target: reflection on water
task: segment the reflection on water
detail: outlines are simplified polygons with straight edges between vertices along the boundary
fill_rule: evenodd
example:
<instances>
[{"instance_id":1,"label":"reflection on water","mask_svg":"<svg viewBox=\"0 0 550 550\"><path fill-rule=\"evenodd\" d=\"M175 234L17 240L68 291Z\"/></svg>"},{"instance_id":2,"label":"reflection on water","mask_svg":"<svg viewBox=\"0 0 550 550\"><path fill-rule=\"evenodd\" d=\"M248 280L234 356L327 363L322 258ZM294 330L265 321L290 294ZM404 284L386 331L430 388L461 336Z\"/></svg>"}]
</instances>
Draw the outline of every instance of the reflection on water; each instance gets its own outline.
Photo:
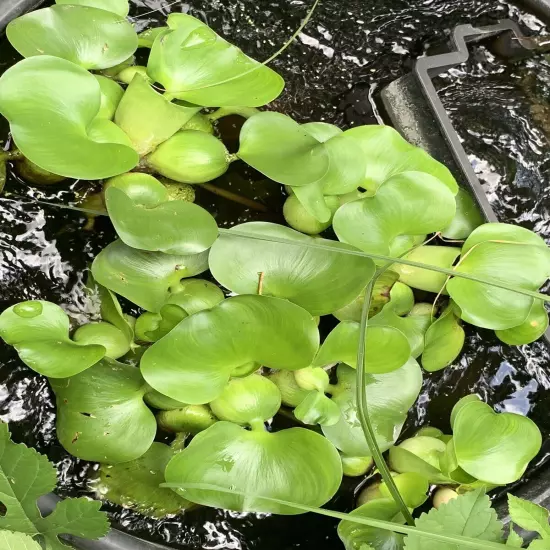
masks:
<instances>
[{"instance_id":1,"label":"reflection on water","mask_svg":"<svg viewBox=\"0 0 550 550\"><path fill-rule=\"evenodd\" d=\"M530 33L545 32L538 20L499 0L323 0L313 20L294 43L273 65L287 80L286 92L272 106L302 121L321 120L347 127L380 121L375 98L383 86L411 69L412 59L442 44L452 27L460 23L489 24L511 15ZM437 80L437 86L494 207L502 220L519 223L550 238L548 189L550 152L545 141L550 133L550 62L543 56L507 66L484 47L477 46L468 64L453 70ZM115 237L106 219L98 219L93 232L81 231L86 219L79 213L29 202L33 198L54 201L72 201L82 182L31 190L11 173L7 188L12 198L0 197L0 304L2 308L22 299L47 299L61 304L77 322L97 316L97 308L87 300L83 292L87 266L100 249ZM454 365L442 372L426 375L422 394L408 422L408 433L428 421L447 431L451 406L466 393L477 392L500 410L530 414L548 436L550 426L547 403L549 395L548 352L541 343L512 349L499 343L490 332L469 330L464 353ZM340 548L333 520L310 515L295 517L259 517L200 508L181 517L155 521L118 507L106 505L116 522L126 530L178 547L247 549ZM257 59L267 59L295 31L312 2L297 0L220 0L180 2L155 14L140 16L170 3L160 0L134 0L132 14L139 29L161 23L169 11L184 11L201 18ZM57 463L63 493L86 494L88 480L98 468L67 456L55 441L55 413L51 393L45 380L22 366L13 350L2 345L0 361L0 418L10 422L14 437L48 453ZM270 211L261 218L280 222L280 209L283 198L277 185L267 183L254 171L235 164L219 184L264 202ZM221 226L260 218L258 213L200 191L197 200L214 213ZM346 479L340 495L328 506L343 510L351 508L356 481ZM233 151L237 145L239 120L227 119L223 129ZM17 57L2 39L0 69L8 67ZM0 121L0 136L6 141L8 135L5 123Z\"/></svg>"}]
</instances>

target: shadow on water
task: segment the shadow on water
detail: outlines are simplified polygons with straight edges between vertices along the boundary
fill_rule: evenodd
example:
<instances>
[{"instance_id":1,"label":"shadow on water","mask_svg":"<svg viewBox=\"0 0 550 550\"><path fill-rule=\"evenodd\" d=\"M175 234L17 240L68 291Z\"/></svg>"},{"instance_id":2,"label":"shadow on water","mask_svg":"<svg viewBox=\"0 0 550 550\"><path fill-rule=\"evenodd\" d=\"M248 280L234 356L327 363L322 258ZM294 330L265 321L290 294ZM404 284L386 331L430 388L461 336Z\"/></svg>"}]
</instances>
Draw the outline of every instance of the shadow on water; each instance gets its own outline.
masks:
<instances>
[{"instance_id":1,"label":"shadow on water","mask_svg":"<svg viewBox=\"0 0 550 550\"><path fill-rule=\"evenodd\" d=\"M488 24L509 16L521 22L527 32L546 32L536 19L505 3L493 0L325 0L300 38L272 65L286 78L287 90L272 107L303 121L321 120L347 127L378 122L376 96L384 85L409 71L414 58L443 43L451 28L459 23ZM436 81L438 88L501 220L518 223L550 238L549 196L550 151L546 141L550 134L550 61L542 56L506 66L480 45L467 65L454 69ZM88 188L82 181L53 187L30 188L11 173L7 191L26 200L0 197L0 305L2 309L20 300L42 298L61 304L78 323L98 315L82 293L87 267L100 249L115 238L107 219L97 219L94 231L82 231L86 219L80 213L32 203L32 199L69 202ZM428 422L448 431L450 409L460 397L475 391L499 410L528 414L539 424L547 440L550 430L548 352L541 343L514 349L500 344L490 332L469 330L465 350L455 365L440 373L426 374L423 391L407 425L407 433ZM115 506L105 505L116 524L137 535L176 547L239 549L339 548L333 520L309 514L297 517L260 517L201 508L183 516L155 521ZM46 381L23 366L13 351L2 344L0 362L0 418L9 422L15 438L45 452L57 463L62 494L87 494L87 483L97 466L68 457L55 440L55 406ZM292 34L309 7L300 0L213 0L207 3L194 0L173 5L172 10L193 13L257 59L266 59ZM280 221L283 196L279 186L265 181L252 170L235 164L218 184L265 203L268 214L254 212L201 190L197 200L217 217L220 226L256 219ZM342 510L350 509L357 480L345 479L342 491L329 506ZM132 14L138 17L167 3L159 0L134 0ZM3 38L0 42L0 70L5 70L18 58ZM139 29L160 24L167 12L162 11L136 19ZM238 131L238 120L227 120L224 132L235 137ZM0 136L8 138L6 123L1 121Z\"/></svg>"}]
</instances>

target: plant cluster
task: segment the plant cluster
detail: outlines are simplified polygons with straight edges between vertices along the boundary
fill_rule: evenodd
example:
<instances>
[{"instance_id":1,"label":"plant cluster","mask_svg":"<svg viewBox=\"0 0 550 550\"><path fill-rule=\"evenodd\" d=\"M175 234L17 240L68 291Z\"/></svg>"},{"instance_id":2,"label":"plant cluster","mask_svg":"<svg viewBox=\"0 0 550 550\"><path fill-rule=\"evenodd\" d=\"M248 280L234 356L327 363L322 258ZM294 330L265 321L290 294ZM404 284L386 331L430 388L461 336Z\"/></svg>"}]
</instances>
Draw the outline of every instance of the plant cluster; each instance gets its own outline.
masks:
<instances>
[{"instance_id":1,"label":"plant cluster","mask_svg":"<svg viewBox=\"0 0 550 550\"><path fill-rule=\"evenodd\" d=\"M465 495L445 508L451 518L461 505L490 519L484 530L450 532L498 543L501 534L483 491L519 480L541 447L541 432L530 419L511 413L498 414L474 396L467 396L454 406L451 435L429 428L396 446L408 412L421 392L423 373L444 369L457 358L464 344L463 322L494 331L505 344L518 345L536 341L549 325L543 295L537 291L550 277L550 251L543 240L528 229L500 223L484 223L469 193L461 190L447 168L385 126L362 126L345 131L324 122L301 124L280 113L256 110L281 94L285 82L275 71L245 55L200 21L186 14L170 14L166 27L150 29L138 36L127 19L128 0L58 0L56 5L24 15L8 25L7 38L24 58L0 77L0 112L8 119L16 150L5 154L4 162L14 160L29 182L59 182L66 178L104 180L101 199L119 237L97 255L91 268L90 292L100 300L101 319L75 328L59 305L37 300L18 303L0 314L0 336L17 350L23 363L49 379L57 399L57 436L71 455L102 464L94 487L100 496L159 518L199 504L241 511L294 514L325 505L336 493L344 475L363 476L375 460L384 482L372 486L366 502L341 524L339 534L348 548L402 548L403 536L350 526L356 515L401 524L426 500L429 485L443 485ZM264 222L245 223L223 231L210 213L193 202L190 186L212 181L240 160L287 188L284 216L290 227ZM245 116L238 153L230 155L211 122L231 114ZM277 413L291 410L299 427L272 431L268 423ZM416 525L434 534L443 511L434 511ZM137 319L123 313L117 294L143 309ZM134 64L136 48L150 48L146 67ZM158 429L176 434L172 445L155 442ZM338 321L322 342L318 325ZM317 234L331 227L339 240L325 239ZM412 530L405 547L421 548ZM388 451L393 478L380 453ZM414 303L420 290L431 301ZM195 278L209 270L212 280Z\"/></svg>"}]
</instances>

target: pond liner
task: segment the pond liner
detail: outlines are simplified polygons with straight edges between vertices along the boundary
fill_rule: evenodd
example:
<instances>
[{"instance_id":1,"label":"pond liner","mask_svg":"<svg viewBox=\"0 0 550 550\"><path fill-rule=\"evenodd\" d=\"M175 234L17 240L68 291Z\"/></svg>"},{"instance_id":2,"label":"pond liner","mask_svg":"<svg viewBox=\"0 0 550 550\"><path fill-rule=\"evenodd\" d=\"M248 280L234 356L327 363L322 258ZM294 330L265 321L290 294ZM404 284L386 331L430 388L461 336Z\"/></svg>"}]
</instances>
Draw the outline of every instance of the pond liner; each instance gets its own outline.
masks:
<instances>
[{"instance_id":1,"label":"pond liner","mask_svg":"<svg viewBox=\"0 0 550 550\"><path fill-rule=\"evenodd\" d=\"M504 58L514 59L531 55L541 48L535 39L524 36L517 24L510 20L502 20L498 24L477 28L469 24L460 25L455 28L450 37L451 52L417 58L412 72L394 81L382 90L381 97L384 108L391 123L408 141L422 148L449 168L461 186L472 194L487 221L492 222L498 221L457 133L435 89L431 79L467 61L469 57L468 44L492 38L491 49ZM517 483L513 490L514 495L545 507L550 507L550 464L535 471L529 480ZM522 3L529 6L538 5L537 14L550 23L550 0L531 0ZM509 522L507 501L499 497L494 506L505 524ZM526 542L534 537L533 533L520 532ZM550 329L544 335L545 343L550 347Z\"/></svg>"}]
</instances>

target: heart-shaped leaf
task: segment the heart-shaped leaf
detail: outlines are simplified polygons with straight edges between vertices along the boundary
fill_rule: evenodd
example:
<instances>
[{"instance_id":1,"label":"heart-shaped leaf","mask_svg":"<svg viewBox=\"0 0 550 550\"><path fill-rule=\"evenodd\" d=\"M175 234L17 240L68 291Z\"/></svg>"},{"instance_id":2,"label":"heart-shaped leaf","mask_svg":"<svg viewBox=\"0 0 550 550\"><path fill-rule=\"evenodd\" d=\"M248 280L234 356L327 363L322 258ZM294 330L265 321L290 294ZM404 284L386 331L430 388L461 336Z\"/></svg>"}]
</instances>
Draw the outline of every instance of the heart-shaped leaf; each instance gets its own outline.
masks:
<instances>
[{"instance_id":1,"label":"heart-shaped leaf","mask_svg":"<svg viewBox=\"0 0 550 550\"><path fill-rule=\"evenodd\" d=\"M435 271L402 264L392 266L394 270L399 273L400 281L413 288L435 293L441 292L445 285L447 279L447 275ZM405 259L447 269L451 269L455 261L461 253L460 248L445 246L421 246L406 254Z\"/></svg>"},{"instance_id":2,"label":"heart-shaped leaf","mask_svg":"<svg viewBox=\"0 0 550 550\"><path fill-rule=\"evenodd\" d=\"M382 254L396 257L412 248L417 242L416 237L443 229L450 222L455 212L455 201L453 192L437 178L423 172L403 172L388 179L378 190L376 195L344 204L336 213L333 220L333 227L339 239L367 252Z\"/></svg>"},{"instance_id":3,"label":"heart-shaped leaf","mask_svg":"<svg viewBox=\"0 0 550 550\"><path fill-rule=\"evenodd\" d=\"M172 103L164 96L154 90L142 75L136 74L133 78L116 110L115 119L116 124L121 127L130 138L135 149L141 155L148 154L178 131L201 109L197 106L185 106Z\"/></svg>"},{"instance_id":4,"label":"heart-shaped leaf","mask_svg":"<svg viewBox=\"0 0 550 550\"><path fill-rule=\"evenodd\" d=\"M365 370L370 373L379 374L391 372L403 366L408 360L411 354L411 348L405 335L397 329L389 326L379 326L369 326L366 341L366 359ZM325 339L314 361L314 366L322 367L342 362L356 369L357 351L359 343L360 324L353 321L345 321L338 324Z\"/></svg>"},{"instance_id":5,"label":"heart-shaped leaf","mask_svg":"<svg viewBox=\"0 0 550 550\"><path fill-rule=\"evenodd\" d=\"M97 115L98 118L104 118L108 120L112 120L119 104L124 94L123 88L113 80L100 75L94 75L100 85L101 99L100 109Z\"/></svg>"},{"instance_id":6,"label":"heart-shaped leaf","mask_svg":"<svg viewBox=\"0 0 550 550\"><path fill-rule=\"evenodd\" d=\"M337 253L339 248L347 246L334 241L314 239L283 226L262 222L250 222L231 228L241 233L278 238L305 244L302 246L290 246L284 243L268 242L237 237L232 237L230 233L224 233L213 245L210 254L209 263L212 274L218 282L230 290L239 294L252 294L257 292L259 273L263 273L263 293L290 300L306 309L313 315L323 315L336 311L356 298L373 276L375 267L370 259ZM334 253L306 247L309 242L318 242L336 248Z\"/></svg>"},{"instance_id":7,"label":"heart-shaped leaf","mask_svg":"<svg viewBox=\"0 0 550 550\"><path fill-rule=\"evenodd\" d=\"M535 291L550 277L550 250L542 239L534 233L524 228L507 224L495 223L488 223L477 228L464 243L460 260L455 271L487 278L515 287ZM460 307L463 320L480 327L501 330L512 328L522 324L528 317L534 302L533 298L490 285L453 277L447 284L447 290L455 303Z\"/></svg>"},{"instance_id":8,"label":"heart-shaped leaf","mask_svg":"<svg viewBox=\"0 0 550 550\"><path fill-rule=\"evenodd\" d=\"M183 100L207 107L236 106L258 107L270 102L279 96L284 86L284 81L276 72L245 55L241 50L225 41L206 25L190 15L178 13L169 15L167 22L169 29L159 33L152 47L147 68L150 77L163 85L169 94Z\"/></svg>"},{"instance_id":9,"label":"heart-shaped leaf","mask_svg":"<svg viewBox=\"0 0 550 550\"><path fill-rule=\"evenodd\" d=\"M130 342L125 334L112 324L105 322L92 322L81 326L73 333L73 339L75 343L88 346L93 345L103 346L105 349L105 356L112 359L117 359L125 355L130 351Z\"/></svg>"},{"instance_id":10,"label":"heart-shaped leaf","mask_svg":"<svg viewBox=\"0 0 550 550\"><path fill-rule=\"evenodd\" d=\"M125 143L127 137L112 121L95 119L100 110L101 98L100 85L96 78L85 70L66 60L48 56L40 56L23 60L6 71L0 79L0 112L8 119L15 144L26 157L41 168L66 177L92 180L110 177L131 170L140 161L137 153Z\"/></svg>"},{"instance_id":11,"label":"heart-shaped leaf","mask_svg":"<svg viewBox=\"0 0 550 550\"><path fill-rule=\"evenodd\" d=\"M509 345L522 345L531 343L539 339L546 331L549 325L548 313L543 302L535 300L527 318L522 324L512 328L504 330L499 330L495 331L496 336L502 341Z\"/></svg>"},{"instance_id":12,"label":"heart-shaped leaf","mask_svg":"<svg viewBox=\"0 0 550 550\"><path fill-rule=\"evenodd\" d=\"M281 405L281 393L275 384L267 378L258 374L251 374L250 376L230 380L218 397L209 404L212 411L218 419L244 425L254 425L259 424L273 417L278 411Z\"/></svg>"},{"instance_id":13,"label":"heart-shaped leaf","mask_svg":"<svg viewBox=\"0 0 550 550\"><path fill-rule=\"evenodd\" d=\"M534 422L526 417L513 413L495 413L490 406L478 400L470 400L463 405L459 402L456 406L457 412L453 418L453 440L459 466L469 474L480 480L497 485L503 485L514 482L521 478L529 463L539 452L542 442L540 430Z\"/></svg>"},{"instance_id":14,"label":"heart-shaped leaf","mask_svg":"<svg viewBox=\"0 0 550 550\"><path fill-rule=\"evenodd\" d=\"M58 57L90 70L104 69L120 64L136 51L138 42L137 35L132 25L122 17L106 10L82 5L54 5L54 6L30 12L10 22L6 29L7 37L14 48L24 57L44 55Z\"/></svg>"},{"instance_id":15,"label":"heart-shaped leaf","mask_svg":"<svg viewBox=\"0 0 550 550\"><path fill-rule=\"evenodd\" d=\"M147 157L146 162L158 173L177 182L193 184L208 182L224 174L229 166L229 157L228 152L221 140L210 134L199 130L182 130L163 143L152 153Z\"/></svg>"},{"instance_id":16,"label":"heart-shaped leaf","mask_svg":"<svg viewBox=\"0 0 550 550\"><path fill-rule=\"evenodd\" d=\"M14 346L23 362L32 369L40 374L54 378L66 378L82 372L98 362L105 356L106 350L103 345L87 345L72 341L69 337L70 323L68 316L59 306L46 301L26 301L13 306L5 310L0 316L0 337L8 344Z\"/></svg>"},{"instance_id":17,"label":"heart-shaped leaf","mask_svg":"<svg viewBox=\"0 0 550 550\"><path fill-rule=\"evenodd\" d=\"M56 4L60 4L81 5L101 9L115 13L122 17L126 17L129 12L129 0L55 0Z\"/></svg>"},{"instance_id":18,"label":"heart-shaped leaf","mask_svg":"<svg viewBox=\"0 0 550 550\"><path fill-rule=\"evenodd\" d=\"M450 189L454 196L458 190L458 185L449 170L442 164L431 157L423 150L410 144L395 130L389 126L379 125L367 125L350 129L344 134L355 139L361 147L366 163L366 170L361 187L371 191L376 191L379 186L394 176L403 172L424 172L438 179Z\"/></svg>"},{"instance_id":19,"label":"heart-shaped leaf","mask_svg":"<svg viewBox=\"0 0 550 550\"><path fill-rule=\"evenodd\" d=\"M152 176L138 173L130 173L109 180L105 193L105 202L109 215L117 233L124 243L134 248L150 251L158 251L176 255L187 255L198 254L209 249L218 236L218 228L215 220L208 212L196 204L182 200L169 201L169 193L165 186Z\"/></svg>"},{"instance_id":20,"label":"heart-shaped leaf","mask_svg":"<svg viewBox=\"0 0 550 550\"><path fill-rule=\"evenodd\" d=\"M165 254L160 252L149 252L137 250L128 246L118 239L109 245L98 254L92 265L92 272L95 280L108 289L128 299L132 302L148 311L158 312L170 295L170 290L173 286L176 290L181 279L194 276L208 270L208 252L186 256Z\"/></svg>"},{"instance_id":21,"label":"heart-shaped leaf","mask_svg":"<svg viewBox=\"0 0 550 550\"><path fill-rule=\"evenodd\" d=\"M262 431L249 431L229 422L219 422L194 438L189 446L171 460L166 469L165 476L168 483L191 484L210 484L246 493L246 498L240 495L190 488L180 492L188 499L199 504L232 510L275 513L287 515L302 513L297 509L264 500L253 495L260 495L318 507L326 502L338 491L342 478L342 467L338 453L331 443L317 433L301 428L293 428L273 433Z\"/></svg>"},{"instance_id":22,"label":"heart-shaped leaf","mask_svg":"<svg viewBox=\"0 0 550 550\"><path fill-rule=\"evenodd\" d=\"M390 448L398 438L409 411L419 395L422 384L422 375L420 367L412 357L402 368L386 374L366 374L366 389L368 413L374 428L377 442L382 452ZM322 426L323 433L340 451L351 456L371 456L372 452L367 444L358 419L356 404L355 370L345 365L338 365L338 384L332 398L340 407L342 415L340 421L332 426Z\"/></svg>"},{"instance_id":23,"label":"heart-shaped leaf","mask_svg":"<svg viewBox=\"0 0 550 550\"><path fill-rule=\"evenodd\" d=\"M296 370L309 366L318 348L319 334L315 321L307 311L288 301L265 296L245 295L227 299L212 309L197 313L185 319L166 336L146 351L141 362L142 375L152 387L166 396L191 404L209 403L221 395L233 371L252 362L278 369Z\"/></svg>"},{"instance_id":24,"label":"heart-shaped leaf","mask_svg":"<svg viewBox=\"0 0 550 550\"><path fill-rule=\"evenodd\" d=\"M421 360L423 368L430 372L434 372L443 369L452 363L459 355L464 345L465 335L463 328L461 327L459 318L455 313L454 307L451 303L441 315L428 329L425 336L425 345Z\"/></svg>"},{"instance_id":25,"label":"heart-shaped leaf","mask_svg":"<svg viewBox=\"0 0 550 550\"><path fill-rule=\"evenodd\" d=\"M442 236L448 239L466 239L476 228L484 223L484 218L480 211L479 207L474 200L469 192L460 187L456 196L456 212L454 217L450 224L445 229L441 231Z\"/></svg>"},{"instance_id":26,"label":"heart-shaped leaf","mask_svg":"<svg viewBox=\"0 0 550 550\"><path fill-rule=\"evenodd\" d=\"M115 464L134 460L142 456L150 447L153 442L157 428L154 415L142 400L147 388L139 372L135 367L109 360L104 360L91 368L73 377L65 379L49 379L55 393L57 405L57 435L60 442L69 453L84 460Z\"/></svg>"},{"instance_id":27,"label":"heart-shaped leaf","mask_svg":"<svg viewBox=\"0 0 550 550\"><path fill-rule=\"evenodd\" d=\"M102 500L106 500L124 507L133 509L146 516L159 518L178 513L192 506L190 502L181 497L171 490L159 486L165 482L164 472L168 463L175 454L174 450L164 444L154 442L144 455L135 460L116 465L103 464L100 469L98 479L92 484L96 493Z\"/></svg>"}]
</instances>

